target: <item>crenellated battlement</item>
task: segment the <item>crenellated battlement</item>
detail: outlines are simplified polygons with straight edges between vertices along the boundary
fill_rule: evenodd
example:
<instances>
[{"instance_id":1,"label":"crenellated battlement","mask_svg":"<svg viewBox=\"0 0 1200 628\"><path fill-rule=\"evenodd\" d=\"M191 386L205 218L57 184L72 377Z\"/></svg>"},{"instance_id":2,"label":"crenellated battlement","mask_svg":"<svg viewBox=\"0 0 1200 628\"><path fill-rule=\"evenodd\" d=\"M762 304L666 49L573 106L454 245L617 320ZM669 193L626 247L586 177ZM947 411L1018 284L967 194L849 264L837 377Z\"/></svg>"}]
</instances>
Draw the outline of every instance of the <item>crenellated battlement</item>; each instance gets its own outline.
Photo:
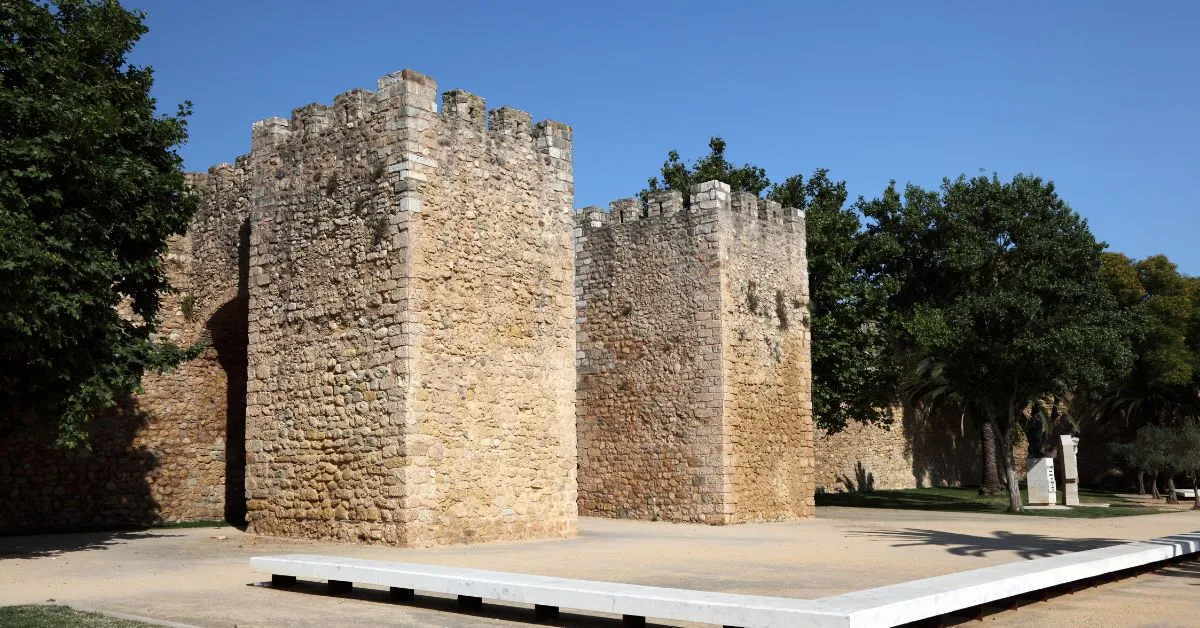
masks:
<instances>
[{"instance_id":1,"label":"crenellated battlement","mask_svg":"<svg viewBox=\"0 0 1200 628\"><path fill-rule=\"evenodd\" d=\"M380 76L373 91L356 87L333 97L332 104L312 103L293 109L289 118L271 117L252 123L250 152L236 159L236 167L250 180L262 181L264 185L249 184L260 197L281 186L294 189L318 190L326 196L341 191L362 195L362 184L376 181L389 192L384 198L354 203L358 207L391 207L400 212L421 212L430 183L449 167L448 160L461 160L470 155L488 155L473 174L484 176L489 170L487 163L526 163L526 170L545 171L557 205L568 215L574 192L572 127L549 119L534 123L528 112L505 106L489 110L483 97L458 88L441 93L439 112L437 81L411 69ZM353 180L359 183L348 187L344 184Z\"/></svg>"},{"instance_id":2,"label":"crenellated battlement","mask_svg":"<svg viewBox=\"0 0 1200 628\"><path fill-rule=\"evenodd\" d=\"M437 84L435 80L412 70L404 70L379 77L375 91L355 88L335 96L331 105L312 103L292 110L290 118L273 117L253 122L251 152L269 153L291 137L308 140L371 120L381 121L378 132L403 134L410 130L423 131L431 124L470 128L498 141L517 139L529 140L535 150L557 161L550 164L560 167L571 160L572 129L567 125L548 119L534 124L528 112L505 106L489 110L483 97L461 89L442 92L440 111L436 100ZM427 114L434 114L433 119L421 120Z\"/></svg>"},{"instance_id":3,"label":"crenellated battlement","mask_svg":"<svg viewBox=\"0 0 1200 628\"><path fill-rule=\"evenodd\" d=\"M618 199L611 202L607 213L595 206L575 211L577 224L589 230L635 223L654 224L650 219L686 215L695 218L723 213L756 219L762 223L781 225L785 231L797 231L796 225L803 222L804 212L793 208L782 207L780 203L745 192L732 192L727 184L715 180L692 185L689 196L690 207L685 210L682 193L678 190L658 190L647 193L643 198L633 197Z\"/></svg>"}]
</instances>

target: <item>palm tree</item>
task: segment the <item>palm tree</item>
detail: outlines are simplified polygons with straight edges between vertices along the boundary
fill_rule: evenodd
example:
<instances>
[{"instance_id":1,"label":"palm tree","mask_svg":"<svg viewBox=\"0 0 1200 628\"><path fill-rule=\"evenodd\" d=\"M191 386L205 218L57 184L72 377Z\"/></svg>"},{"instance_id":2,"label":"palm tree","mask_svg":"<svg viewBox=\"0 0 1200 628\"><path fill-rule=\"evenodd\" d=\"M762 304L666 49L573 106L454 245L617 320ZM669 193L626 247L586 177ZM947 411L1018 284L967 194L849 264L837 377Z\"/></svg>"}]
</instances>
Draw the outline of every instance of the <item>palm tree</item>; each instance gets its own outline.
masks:
<instances>
[{"instance_id":1,"label":"palm tree","mask_svg":"<svg viewBox=\"0 0 1200 628\"><path fill-rule=\"evenodd\" d=\"M953 408L960 411L964 424L969 420L979 426L981 445L981 467L982 475L979 487L979 495L1001 495L1007 490L1001 479L997 458L995 435L991 423L983 419L975 402L966 399L954 388L945 374L946 364L927 358L918 363L909 373L908 379L901 388L904 401L924 419L937 410L943 408Z\"/></svg>"}]
</instances>

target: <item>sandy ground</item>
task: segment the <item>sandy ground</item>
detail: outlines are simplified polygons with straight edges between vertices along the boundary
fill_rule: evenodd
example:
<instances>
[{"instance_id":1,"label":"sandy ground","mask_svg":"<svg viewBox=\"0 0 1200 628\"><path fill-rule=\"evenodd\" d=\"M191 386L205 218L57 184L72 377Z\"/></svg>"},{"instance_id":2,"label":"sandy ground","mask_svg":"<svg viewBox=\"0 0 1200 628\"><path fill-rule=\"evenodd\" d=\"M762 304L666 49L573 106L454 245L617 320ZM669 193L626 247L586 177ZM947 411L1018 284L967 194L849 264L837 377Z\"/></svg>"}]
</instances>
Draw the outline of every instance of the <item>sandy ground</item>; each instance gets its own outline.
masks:
<instances>
[{"instance_id":1,"label":"sandy ground","mask_svg":"<svg viewBox=\"0 0 1200 628\"><path fill-rule=\"evenodd\" d=\"M357 589L351 597L328 597L315 585L298 592L250 586L266 578L249 571L247 559L253 555L300 552L452 565L547 575L730 592L814 598L942 574L1200 529L1200 513L1184 512L1094 520L821 507L816 520L721 527L581 518L578 538L423 549L405 549L310 542L245 535L232 528L0 537L0 605L54 601L84 608L197 626L521 626L532 620L529 610L489 605L482 614L459 614L448 599L421 596L414 605L383 604L383 592ZM1200 568L1190 563L987 617L986 622L1007 625L1043 624L1127 626L1186 625L1200 615ZM559 625L611 626L615 623L565 614Z\"/></svg>"}]
</instances>

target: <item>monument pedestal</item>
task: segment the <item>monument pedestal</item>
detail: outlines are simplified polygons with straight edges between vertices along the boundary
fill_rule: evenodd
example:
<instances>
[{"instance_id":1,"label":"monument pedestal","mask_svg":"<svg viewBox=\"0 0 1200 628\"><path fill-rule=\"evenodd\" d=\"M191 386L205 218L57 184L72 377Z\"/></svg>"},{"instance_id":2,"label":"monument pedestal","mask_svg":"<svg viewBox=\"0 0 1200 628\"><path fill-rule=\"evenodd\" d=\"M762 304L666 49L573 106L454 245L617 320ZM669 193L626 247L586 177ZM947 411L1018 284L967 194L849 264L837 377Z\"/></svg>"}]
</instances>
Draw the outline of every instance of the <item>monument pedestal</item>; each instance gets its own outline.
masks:
<instances>
[{"instance_id":1,"label":"monument pedestal","mask_svg":"<svg viewBox=\"0 0 1200 628\"><path fill-rule=\"evenodd\" d=\"M1078 469L1076 457L1079 438L1068 435L1060 436L1060 441L1063 463L1064 504L1068 506L1076 506L1080 505L1078 490Z\"/></svg>"},{"instance_id":2,"label":"monument pedestal","mask_svg":"<svg viewBox=\"0 0 1200 628\"><path fill-rule=\"evenodd\" d=\"M1056 485L1053 458L1030 458L1027 462L1027 482L1028 504L1032 506L1048 506L1057 504Z\"/></svg>"}]
</instances>

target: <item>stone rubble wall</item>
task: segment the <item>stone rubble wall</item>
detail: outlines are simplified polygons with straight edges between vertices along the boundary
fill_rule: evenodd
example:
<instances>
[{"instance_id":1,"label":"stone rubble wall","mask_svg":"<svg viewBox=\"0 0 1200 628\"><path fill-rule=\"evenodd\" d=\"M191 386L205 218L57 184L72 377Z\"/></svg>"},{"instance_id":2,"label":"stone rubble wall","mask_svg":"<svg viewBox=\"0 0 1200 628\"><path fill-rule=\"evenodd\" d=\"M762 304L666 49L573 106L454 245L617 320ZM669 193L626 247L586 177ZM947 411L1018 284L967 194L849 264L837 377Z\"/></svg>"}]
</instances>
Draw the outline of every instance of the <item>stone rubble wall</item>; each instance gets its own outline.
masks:
<instances>
[{"instance_id":1,"label":"stone rubble wall","mask_svg":"<svg viewBox=\"0 0 1200 628\"><path fill-rule=\"evenodd\" d=\"M735 522L789 519L814 515L813 428L808 304L809 300L804 217L798 211L745 193L737 193L719 212L720 220L724 355L725 359L724 416L728 471L732 491L731 518ZM717 198L726 190L713 190Z\"/></svg>"},{"instance_id":2,"label":"stone rubble wall","mask_svg":"<svg viewBox=\"0 0 1200 628\"><path fill-rule=\"evenodd\" d=\"M725 523L812 515L812 433L808 333L800 313L808 305L802 217L766 202L763 216L741 196L735 208L728 186L713 181L694 187L686 212L679 191L653 192L645 199L615 200L607 213L597 207L580 210L576 232L577 272L579 487L581 513L599 516ZM797 320L785 329L760 317L740 314L733 288L756 280L795 299L786 301ZM754 334L754 342L743 342L743 334Z\"/></svg>"},{"instance_id":3,"label":"stone rubble wall","mask_svg":"<svg viewBox=\"0 0 1200 628\"><path fill-rule=\"evenodd\" d=\"M424 544L571 536L576 531L576 488L574 272L571 128L555 122L532 123L528 113L508 108L495 109L485 121L485 100L464 91L444 93L441 117L428 109L429 125L420 138L421 154L431 160L427 181L421 186L420 211L409 224L413 244L410 307L415 337L409 420L406 431L408 505L410 542Z\"/></svg>"},{"instance_id":4,"label":"stone rubble wall","mask_svg":"<svg viewBox=\"0 0 1200 628\"><path fill-rule=\"evenodd\" d=\"M653 213L635 198L612 202L610 214L593 207L580 212L577 233L578 370L579 504L581 515L719 523L726 519L726 492L721 441L720 274L716 212L682 211L682 196L676 192L662 196L668 205L656 204Z\"/></svg>"},{"instance_id":5,"label":"stone rubble wall","mask_svg":"<svg viewBox=\"0 0 1200 628\"><path fill-rule=\"evenodd\" d=\"M833 433L817 430L815 441L816 487L820 492L837 492L939 487L977 486L981 480L980 436L978 427L965 422L959 412L948 410L940 414L926 416L907 408L895 407L891 424L867 424L851 421L843 430ZM1024 479L1027 444L1022 435L1014 441L1014 456L1018 475Z\"/></svg>"}]
</instances>

